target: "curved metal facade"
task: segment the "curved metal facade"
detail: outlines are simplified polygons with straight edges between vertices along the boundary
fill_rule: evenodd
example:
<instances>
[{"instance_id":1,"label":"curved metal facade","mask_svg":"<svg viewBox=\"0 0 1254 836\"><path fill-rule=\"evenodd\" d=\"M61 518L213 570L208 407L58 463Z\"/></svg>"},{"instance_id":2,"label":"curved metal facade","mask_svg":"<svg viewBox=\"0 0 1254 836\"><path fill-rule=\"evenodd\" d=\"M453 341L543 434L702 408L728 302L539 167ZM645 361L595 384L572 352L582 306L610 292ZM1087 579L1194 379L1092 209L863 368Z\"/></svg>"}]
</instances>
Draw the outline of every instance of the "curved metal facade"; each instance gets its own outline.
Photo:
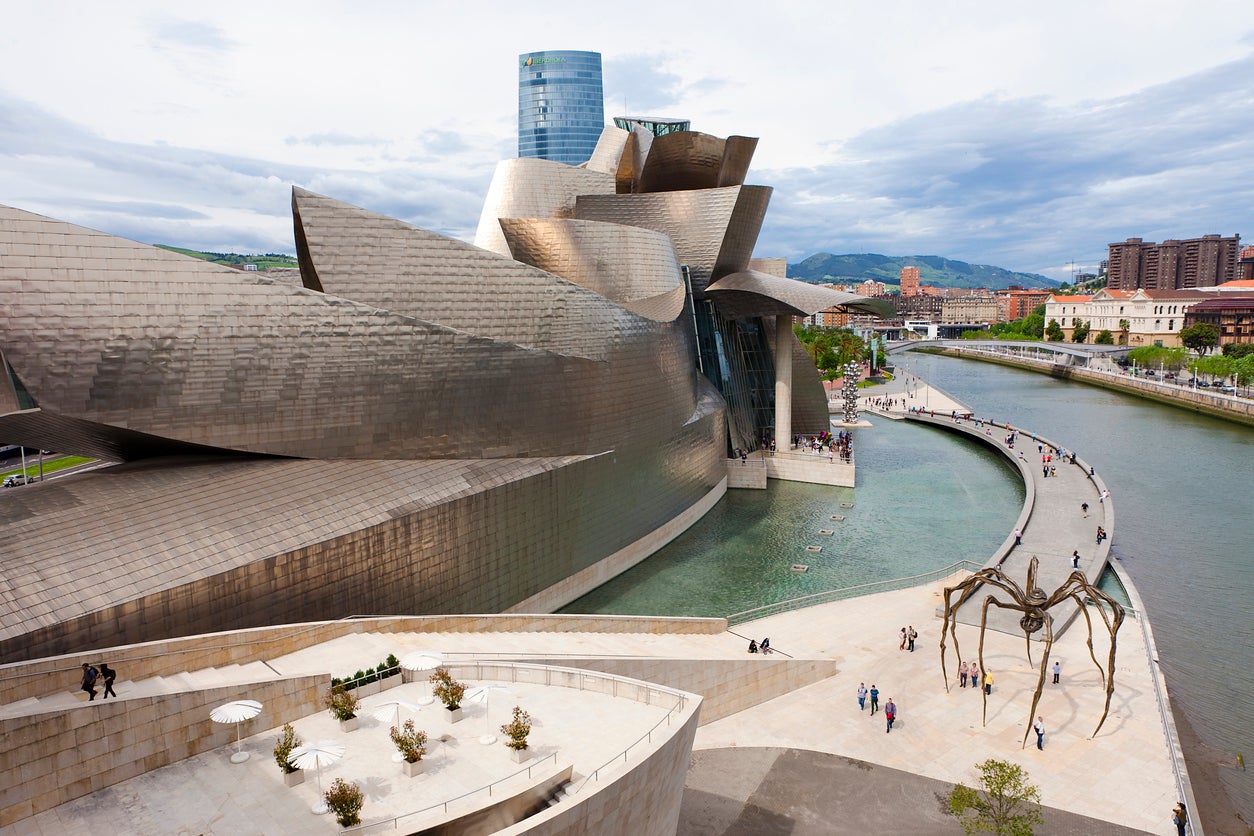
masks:
<instances>
[{"instance_id":1,"label":"curved metal facade","mask_svg":"<svg viewBox=\"0 0 1254 836\"><path fill-rule=\"evenodd\" d=\"M539 160L511 160L498 167L473 246L305 190L293 189L292 205L301 284L215 265L10 208L0 211L0 440L127 462L92 474L0 492L0 538L28 545L0 553L0 660L292 620L331 618L348 614L497 611L534 598L579 595L568 580L612 556L616 572L649 555L660 531L706 507L724 489L728 402L697 369L719 302L702 297L708 283L746 270L772 190L742 185L638 193L648 143L636 133L609 136L595 170ZM761 313L804 289L777 287L767 294L742 293L744 346L751 360L732 352L728 379L762 381L770 374ZM790 342L798 430L827 416L816 372L795 338ZM651 168L654 188L709 168L704 157L686 162L673 149L714 147L705 139L679 137ZM715 182L744 175L752 148L726 141ZM744 401L736 437L756 438L762 405Z\"/></svg>"}]
</instances>

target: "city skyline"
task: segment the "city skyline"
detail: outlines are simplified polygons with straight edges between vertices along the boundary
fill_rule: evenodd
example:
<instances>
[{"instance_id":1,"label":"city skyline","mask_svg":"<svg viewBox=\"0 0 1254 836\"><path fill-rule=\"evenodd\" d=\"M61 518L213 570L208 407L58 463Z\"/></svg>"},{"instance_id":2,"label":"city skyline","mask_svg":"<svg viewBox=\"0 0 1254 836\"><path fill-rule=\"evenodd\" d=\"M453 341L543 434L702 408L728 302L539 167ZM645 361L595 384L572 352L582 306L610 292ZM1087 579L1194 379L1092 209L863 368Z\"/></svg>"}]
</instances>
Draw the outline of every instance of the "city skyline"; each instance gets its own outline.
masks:
<instances>
[{"instance_id":1,"label":"city skyline","mask_svg":"<svg viewBox=\"0 0 1254 836\"><path fill-rule=\"evenodd\" d=\"M128 3L119 8L15 9L0 54L0 202L138 240L220 251L292 251L287 192L292 184L335 194L370 209L470 241L495 160L515 155L517 55L527 50L584 49L603 53L607 118L621 113L691 118L695 129L723 135L739 130L762 138L750 180L778 186L757 254L798 260L819 251L938 255L1067 279L1072 265L1091 273L1112 241L1250 234L1247 186L1254 168L1254 26L1241 31L1239 3L1215 0L1195 10L1065 4L1043 13L971 2L957 12L918 5L836 12L815 4L759 10L751 33L733 25L749 5L732 3L725 20L708 20L697 11L643 4L637 22L592 20L559 3L540 21L492 4L477 20L447 8L341 10L335 7L261 9L228 3L180 18L158 3ZM1216 37L1214 20L1237 21L1230 36ZM647 22L660 14L671 22L658 33ZM473 29L475 37L425 37ZM711 63L714 50L737 60Z\"/></svg>"}]
</instances>

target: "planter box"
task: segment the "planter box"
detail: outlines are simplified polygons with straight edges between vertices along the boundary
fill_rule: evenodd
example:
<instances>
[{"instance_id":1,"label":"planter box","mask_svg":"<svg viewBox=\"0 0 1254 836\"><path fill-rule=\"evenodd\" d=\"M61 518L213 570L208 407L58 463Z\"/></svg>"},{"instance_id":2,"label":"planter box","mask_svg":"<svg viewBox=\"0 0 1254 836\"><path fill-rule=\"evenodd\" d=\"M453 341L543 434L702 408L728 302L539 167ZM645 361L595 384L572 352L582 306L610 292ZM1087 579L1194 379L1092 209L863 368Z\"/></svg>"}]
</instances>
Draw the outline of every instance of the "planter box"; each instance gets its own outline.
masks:
<instances>
[{"instance_id":1,"label":"planter box","mask_svg":"<svg viewBox=\"0 0 1254 836\"><path fill-rule=\"evenodd\" d=\"M350 719L340 721L341 731L347 733L355 730L359 727L360 717L354 717Z\"/></svg>"},{"instance_id":2,"label":"planter box","mask_svg":"<svg viewBox=\"0 0 1254 836\"><path fill-rule=\"evenodd\" d=\"M425 770L424 762L421 759L413 762L405 761L402 762L402 773L408 777L414 777L423 774Z\"/></svg>"},{"instance_id":3,"label":"planter box","mask_svg":"<svg viewBox=\"0 0 1254 836\"><path fill-rule=\"evenodd\" d=\"M304 773L302 769L297 769L289 773L284 773L284 782L287 787L293 787L302 784L304 781Z\"/></svg>"},{"instance_id":4,"label":"planter box","mask_svg":"<svg viewBox=\"0 0 1254 836\"><path fill-rule=\"evenodd\" d=\"M521 763L530 758L530 752L529 748L519 749L510 748L511 760L516 763Z\"/></svg>"},{"instance_id":5,"label":"planter box","mask_svg":"<svg viewBox=\"0 0 1254 836\"><path fill-rule=\"evenodd\" d=\"M445 711L446 717L449 723L456 723L462 719L462 709L460 706L456 709L449 709L446 707Z\"/></svg>"}]
</instances>

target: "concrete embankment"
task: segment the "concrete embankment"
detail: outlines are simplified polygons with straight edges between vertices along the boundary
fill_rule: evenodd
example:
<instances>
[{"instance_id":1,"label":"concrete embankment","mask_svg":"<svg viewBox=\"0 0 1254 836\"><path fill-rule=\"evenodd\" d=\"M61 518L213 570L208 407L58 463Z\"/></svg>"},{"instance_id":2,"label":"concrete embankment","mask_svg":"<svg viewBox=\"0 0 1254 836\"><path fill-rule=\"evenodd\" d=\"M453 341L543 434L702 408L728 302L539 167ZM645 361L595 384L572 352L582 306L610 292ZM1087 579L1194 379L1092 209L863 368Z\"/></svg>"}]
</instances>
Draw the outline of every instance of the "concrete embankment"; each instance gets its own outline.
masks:
<instances>
[{"instance_id":1,"label":"concrete embankment","mask_svg":"<svg viewBox=\"0 0 1254 836\"><path fill-rule=\"evenodd\" d=\"M919 351L983 361L1041 373L1063 380L1071 380L1133 395L1178 408L1247 425L1254 426L1254 400L1229 396L1200 389L1190 389L1123 374L1058 364L1050 362L973 350L942 348L919 349Z\"/></svg>"}]
</instances>

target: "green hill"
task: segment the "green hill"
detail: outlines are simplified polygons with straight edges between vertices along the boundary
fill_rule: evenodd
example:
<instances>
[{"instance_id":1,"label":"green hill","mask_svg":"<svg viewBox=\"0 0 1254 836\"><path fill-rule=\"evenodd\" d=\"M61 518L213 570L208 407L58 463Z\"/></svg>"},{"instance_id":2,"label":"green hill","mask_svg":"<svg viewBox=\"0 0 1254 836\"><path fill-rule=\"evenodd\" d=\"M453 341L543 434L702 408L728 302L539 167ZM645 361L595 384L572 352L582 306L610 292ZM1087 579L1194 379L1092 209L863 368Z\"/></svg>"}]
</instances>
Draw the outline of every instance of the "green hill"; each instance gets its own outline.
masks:
<instances>
[{"instance_id":1,"label":"green hill","mask_svg":"<svg viewBox=\"0 0 1254 836\"><path fill-rule=\"evenodd\" d=\"M788 264L788 277L814 283L861 281L869 279L895 285L899 284L901 268L908 266L919 267L921 284L939 287L970 288L984 287L992 289L1006 288L1012 285L1053 288L1061 283L1037 274L1016 272L993 266L973 264L937 256L911 256L893 257L877 254L854 254L836 255L828 253L817 253L796 264Z\"/></svg>"},{"instance_id":2,"label":"green hill","mask_svg":"<svg viewBox=\"0 0 1254 836\"><path fill-rule=\"evenodd\" d=\"M277 268L295 268L299 265L294 257L282 254L252 254L212 253L165 245L155 245L162 249L215 263L229 266L242 267L247 264L254 264L259 271Z\"/></svg>"}]
</instances>

